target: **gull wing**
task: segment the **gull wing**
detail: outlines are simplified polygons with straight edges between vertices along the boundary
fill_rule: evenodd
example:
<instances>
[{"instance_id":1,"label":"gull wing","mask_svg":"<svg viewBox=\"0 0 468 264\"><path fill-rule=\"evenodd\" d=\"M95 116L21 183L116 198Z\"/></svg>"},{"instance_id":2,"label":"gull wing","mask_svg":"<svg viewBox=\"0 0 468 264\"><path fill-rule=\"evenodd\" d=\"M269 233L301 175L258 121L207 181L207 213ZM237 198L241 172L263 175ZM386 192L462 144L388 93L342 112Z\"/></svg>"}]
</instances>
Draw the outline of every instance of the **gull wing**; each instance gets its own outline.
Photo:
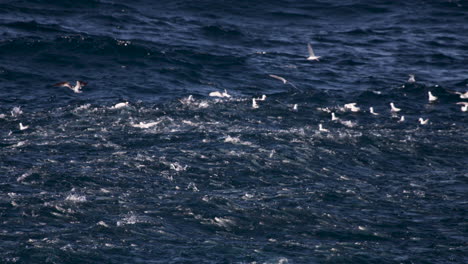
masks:
<instances>
[{"instance_id":1,"label":"gull wing","mask_svg":"<svg viewBox=\"0 0 468 264\"><path fill-rule=\"evenodd\" d=\"M309 42L308 44L308 48L309 56L311 56L315 57L315 54L313 50L311 45L310 44Z\"/></svg>"},{"instance_id":2,"label":"gull wing","mask_svg":"<svg viewBox=\"0 0 468 264\"><path fill-rule=\"evenodd\" d=\"M285 78L284 78L276 75L270 74L269 76L276 79L281 80L285 85L287 81Z\"/></svg>"},{"instance_id":3,"label":"gull wing","mask_svg":"<svg viewBox=\"0 0 468 264\"><path fill-rule=\"evenodd\" d=\"M54 86L65 87L72 88L69 82L60 82L53 85Z\"/></svg>"},{"instance_id":4,"label":"gull wing","mask_svg":"<svg viewBox=\"0 0 468 264\"><path fill-rule=\"evenodd\" d=\"M87 84L88 83L83 81L79 81L77 82L81 85L79 86L86 86Z\"/></svg>"}]
</instances>

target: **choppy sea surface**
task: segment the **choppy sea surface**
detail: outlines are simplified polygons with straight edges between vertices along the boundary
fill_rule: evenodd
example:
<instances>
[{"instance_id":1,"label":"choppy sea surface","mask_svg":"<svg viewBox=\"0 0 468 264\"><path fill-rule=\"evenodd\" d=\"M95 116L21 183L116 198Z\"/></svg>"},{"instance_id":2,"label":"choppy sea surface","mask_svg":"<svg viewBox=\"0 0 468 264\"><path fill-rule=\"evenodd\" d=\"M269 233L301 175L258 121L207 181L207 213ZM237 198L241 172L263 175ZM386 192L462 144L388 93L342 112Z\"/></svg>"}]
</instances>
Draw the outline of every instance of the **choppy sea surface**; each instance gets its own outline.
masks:
<instances>
[{"instance_id":1,"label":"choppy sea surface","mask_svg":"<svg viewBox=\"0 0 468 264\"><path fill-rule=\"evenodd\" d=\"M468 90L468 3L464 1L423 0L407 1L179 1L41 0L19 1L0 0L0 263L424 263L468 263L468 112L461 112L460 95ZM88 83L80 93L53 84L77 79ZM308 61L307 43L311 44L320 61ZM208 93L225 90L231 97L211 97ZM353 112L343 106L353 102L361 110ZM267 95L264 101L258 100L254 109L252 99ZM391 113L391 101L402 111ZM416 83L408 82L408 74L415 74ZM439 98L429 103L428 92ZM270 74L284 77L287 82L272 78ZM424 126L418 122L419 118L430 119ZM119 108L114 105L125 102L129 105ZM332 122L332 111L339 119ZM378 115L370 114L370 106Z\"/></svg>"}]
</instances>

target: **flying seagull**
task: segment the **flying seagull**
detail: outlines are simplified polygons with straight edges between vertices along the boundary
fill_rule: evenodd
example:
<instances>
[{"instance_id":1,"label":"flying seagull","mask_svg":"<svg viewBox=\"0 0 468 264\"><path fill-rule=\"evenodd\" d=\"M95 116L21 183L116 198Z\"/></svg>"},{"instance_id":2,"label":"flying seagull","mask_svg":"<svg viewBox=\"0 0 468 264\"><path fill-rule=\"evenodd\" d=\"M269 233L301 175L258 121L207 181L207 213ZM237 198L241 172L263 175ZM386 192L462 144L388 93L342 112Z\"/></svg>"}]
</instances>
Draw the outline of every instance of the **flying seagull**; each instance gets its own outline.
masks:
<instances>
[{"instance_id":1,"label":"flying seagull","mask_svg":"<svg viewBox=\"0 0 468 264\"><path fill-rule=\"evenodd\" d=\"M308 44L308 48L309 58L308 56L307 60L314 60L319 61L319 58L322 56L316 56L313 50L311 45L310 44L309 42Z\"/></svg>"},{"instance_id":2,"label":"flying seagull","mask_svg":"<svg viewBox=\"0 0 468 264\"><path fill-rule=\"evenodd\" d=\"M299 90L295 85L284 78L280 76L271 74L269 76L273 78L277 79L283 82L283 84L289 84L295 88L295 89Z\"/></svg>"},{"instance_id":3,"label":"flying seagull","mask_svg":"<svg viewBox=\"0 0 468 264\"><path fill-rule=\"evenodd\" d=\"M62 82L54 84L54 86L67 87L74 91L76 93L82 93L81 88L87 85L87 82L80 81L76 81L76 85L74 86L70 86L72 85L68 82Z\"/></svg>"},{"instance_id":4,"label":"flying seagull","mask_svg":"<svg viewBox=\"0 0 468 264\"><path fill-rule=\"evenodd\" d=\"M461 99L468 99L468 91L464 92L466 93L456 92L454 93L459 94Z\"/></svg>"}]
</instances>

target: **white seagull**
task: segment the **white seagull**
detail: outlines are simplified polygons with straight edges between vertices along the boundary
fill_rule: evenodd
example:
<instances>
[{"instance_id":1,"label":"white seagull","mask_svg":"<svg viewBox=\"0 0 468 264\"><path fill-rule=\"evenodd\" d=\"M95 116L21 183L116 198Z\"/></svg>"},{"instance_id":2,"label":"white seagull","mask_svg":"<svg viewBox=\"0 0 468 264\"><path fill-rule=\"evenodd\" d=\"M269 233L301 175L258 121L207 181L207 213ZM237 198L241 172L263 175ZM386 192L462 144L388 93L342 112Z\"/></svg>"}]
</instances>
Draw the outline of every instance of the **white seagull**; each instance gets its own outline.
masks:
<instances>
[{"instance_id":1,"label":"white seagull","mask_svg":"<svg viewBox=\"0 0 468 264\"><path fill-rule=\"evenodd\" d=\"M209 93L209 96L214 97L224 97L229 98L232 96L228 94L225 88L223 93L222 93L218 91L213 92Z\"/></svg>"},{"instance_id":2,"label":"white seagull","mask_svg":"<svg viewBox=\"0 0 468 264\"><path fill-rule=\"evenodd\" d=\"M310 44L309 42L308 44L308 48L309 58L308 56L307 60L314 60L319 61L319 58L322 56L316 56L313 50L311 45Z\"/></svg>"},{"instance_id":3,"label":"white seagull","mask_svg":"<svg viewBox=\"0 0 468 264\"><path fill-rule=\"evenodd\" d=\"M373 107L368 108L370 109L370 113L373 115L380 115L378 113L374 112L374 111Z\"/></svg>"},{"instance_id":4,"label":"white seagull","mask_svg":"<svg viewBox=\"0 0 468 264\"><path fill-rule=\"evenodd\" d=\"M352 111L353 112L357 112L361 110L359 109L361 108L357 107L356 106L357 103L347 103L349 104L345 104L344 107L346 109L348 109Z\"/></svg>"},{"instance_id":5,"label":"white seagull","mask_svg":"<svg viewBox=\"0 0 468 264\"><path fill-rule=\"evenodd\" d=\"M401 109L396 107L395 106L393 102L390 103L391 108L391 112L395 112L394 113L401 111Z\"/></svg>"},{"instance_id":6,"label":"white seagull","mask_svg":"<svg viewBox=\"0 0 468 264\"><path fill-rule=\"evenodd\" d=\"M21 131L24 130L25 130L29 128L29 126L25 126L21 123L19 123L19 127Z\"/></svg>"},{"instance_id":7,"label":"white seagull","mask_svg":"<svg viewBox=\"0 0 468 264\"><path fill-rule=\"evenodd\" d=\"M324 132L329 132L329 130L324 128L323 128L322 124L319 124L319 131Z\"/></svg>"},{"instance_id":8,"label":"white seagull","mask_svg":"<svg viewBox=\"0 0 468 264\"><path fill-rule=\"evenodd\" d=\"M295 85L284 78L280 76L271 74L269 76L273 78L277 79L283 82L283 84L288 84L294 87L294 88L299 90Z\"/></svg>"},{"instance_id":9,"label":"white seagull","mask_svg":"<svg viewBox=\"0 0 468 264\"><path fill-rule=\"evenodd\" d=\"M456 92L454 93L459 94L461 99L468 99L468 91L464 92L466 93Z\"/></svg>"},{"instance_id":10,"label":"white seagull","mask_svg":"<svg viewBox=\"0 0 468 264\"><path fill-rule=\"evenodd\" d=\"M296 111L298 110L298 104L294 104L293 106L293 110Z\"/></svg>"},{"instance_id":11,"label":"white seagull","mask_svg":"<svg viewBox=\"0 0 468 264\"><path fill-rule=\"evenodd\" d=\"M456 104L458 105L462 105L461 110L463 112L467 112L468 110L468 102L457 102Z\"/></svg>"},{"instance_id":12,"label":"white seagull","mask_svg":"<svg viewBox=\"0 0 468 264\"><path fill-rule=\"evenodd\" d=\"M418 121L419 121L421 125L426 125L428 123L429 119L424 120L423 118L419 118Z\"/></svg>"},{"instance_id":13,"label":"white seagull","mask_svg":"<svg viewBox=\"0 0 468 264\"><path fill-rule=\"evenodd\" d=\"M257 101L265 101L266 100L266 96L264 93L261 98L256 98Z\"/></svg>"},{"instance_id":14,"label":"white seagull","mask_svg":"<svg viewBox=\"0 0 468 264\"><path fill-rule=\"evenodd\" d=\"M405 121L405 117L403 116L401 116L400 120L397 122L401 122L400 123Z\"/></svg>"},{"instance_id":15,"label":"white seagull","mask_svg":"<svg viewBox=\"0 0 468 264\"><path fill-rule=\"evenodd\" d=\"M415 77L415 75L411 74L409 74L409 78L407 82L410 83L415 83L416 82Z\"/></svg>"},{"instance_id":16,"label":"white seagull","mask_svg":"<svg viewBox=\"0 0 468 264\"><path fill-rule=\"evenodd\" d=\"M252 108L256 109L260 107L258 105L255 98L253 98L252 101Z\"/></svg>"},{"instance_id":17,"label":"white seagull","mask_svg":"<svg viewBox=\"0 0 468 264\"><path fill-rule=\"evenodd\" d=\"M72 85L68 82L62 82L54 84L54 86L67 87L74 91L72 92L78 93L82 93L81 88L87 85L87 82L80 81L76 81L76 82L75 86L70 86Z\"/></svg>"},{"instance_id":18,"label":"white seagull","mask_svg":"<svg viewBox=\"0 0 468 264\"><path fill-rule=\"evenodd\" d=\"M332 112L331 115L332 116L331 120L334 121L339 120L338 116L337 118L334 112Z\"/></svg>"},{"instance_id":19,"label":"white seagull","mask_svg":"<svg viewBox=\"0 0 468 264\"><path fill-rule=\"evenodd\" d=\"M429 102L434 102L439 98L435 96L434 96L429 90L428 94L428 98Z\"/></svg>"},{"instance_id":20,"label":"white seagull","mask_svg":"<svg viewBox=\"0 0 468 264\"><path fill-rule=\"evenodd\" d=\"M127 102L121 102L123 103L118 103L112 107L110 108L113 109L117 109L121 108L126 107L130 104Z\"/></svg>"}]
</instances>

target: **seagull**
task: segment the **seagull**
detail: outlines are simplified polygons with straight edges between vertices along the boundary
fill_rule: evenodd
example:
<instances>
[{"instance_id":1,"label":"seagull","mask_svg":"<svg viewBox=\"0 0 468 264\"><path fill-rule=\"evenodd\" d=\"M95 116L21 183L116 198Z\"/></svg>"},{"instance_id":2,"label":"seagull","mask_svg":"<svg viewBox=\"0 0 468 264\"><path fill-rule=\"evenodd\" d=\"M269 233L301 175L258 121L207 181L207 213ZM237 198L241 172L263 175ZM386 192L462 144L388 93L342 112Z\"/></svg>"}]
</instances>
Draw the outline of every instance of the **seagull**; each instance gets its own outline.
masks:
<instances>
[{"instance_id":1,"label":"seagull","mask_svg":"<svg viewBox=\"0 0 468 264\"><path fill-rule=\"evenodd\" d=\"M357 112L361 109L358 107L356 107L356 104L358 103L348 103L350 104L346 104L345 103L344 108L351 110L353 112Z\"/></svg>"},{"instance_id":2,"label":"seagull","mask_svg":"<svg viewBox=\"0 0 468 264\"><path fill-rule=\"evenodd\" d=\"M11 111L11 115L12 117L16 117L22 114L24 112L20 109L22 108L18 106L19 107L13 107L13 109Z\"/></svg>"},{"instance_id":3,"label":"seagull","mask_svg":"<svg viewBox=\"0 0 468 264\"><path fill-rule=\"evenodd\" d=\"M429 102L434 102L439 98L435 96L434 96L429 90L428 94L428 98Z\"/></svg>"},{"instance_id":4,"label":"seagull","mask_svg":"<svg viewBox=\"0 0 468 264\"><path fill-rule=\"evenodd\" d=\"M461 99L468 99L468 91L464 92L466 93L456 92L454 93L459 94Z\"/></svg>"},{"instance_id":5,"label":"seagull","mask_svg":"<svg viewBox=\"0 0 468 264\"><path fill-rule=\"evenodd\" d=\"M19 126L21 131L24 130L28 129L29 127L30 126L25 126L21 123L19 123Z\"/></svg>"},{"instance_id":6,"label":"seagull","mask_svg":"<svg viewBox=\"0 0 468 264\"><path fill-rule=\"evenodd\" d=\"M332 119L330 120L335 121L340 119L336 117L334 112L331 113Z\"/></svg>"},{"instance_id":7,"label":"seagull","mask_svg":"<svg viewBox=\"0 0 468 264\"><path fill-rule=\"evenodd\" d=\"M409 74L409 78L407 82L410 83L415 83L416 82L415 77L415 75L413 74Z\"/></svg>"},{"instance_id":8,"label":"seagull","mask_svg":"<svg viewBox=\"0 0 468 264\"><path fill-rule=\"evenodd\" d=\"M419 121L421 125L426 125L428 123L429 119L424 120L423 118L419 118L418 121Z\"/></svg>"},{"instance_id":9,"label":"seagull","mask_svg":"<svg viewBox=\"0 0 468 264\"><path fill-rule=\"evenodd\" d=\"M463 112L467 112L468 110L468 102L458 102L455 104L462 105L461 110Z\"/></svg>"},{"instance_id":10,"label":"seagull","mask_svg":"<svg viewBox=\"0 0 468 264\"><path fill-rule=\"evenodd\" d=\"M298 104L294 104L293 106L293 110L296 111L298 110Z\"/></svg>"},{"instance_id":11,"label":"seagull","mask_svg":"<svg viewBox=\"0 0 468 264\"><path fill-rule=\"evenodd\" d=\"M264 93L264 96L263 94L261 98L256 98L257 101L265 101L266 100L266 96Z\"/></svg>"},{"instance_id":12,"label":"seagull","mask_svg":"<svg viewBox=\"0 0 468 264\"><path fill-rule=\"evenodd\" d=\"M147 123L139 122L139 124L131 124L132 127L143 128L149 128L154 126L160 123L162 121L157 121L159 122L151 122Z\"/></svg>"},{"instance_id":13,"label":"seagull","mask_svg":"<svg viewBox=\"0 0 468 264\"><path fill-rule=\"evenodd\" d=\"M114 109L117 109L125 107L126 107L130 104L127 102L121 102L123 103L118 103L112 107L110 108Z\"/></svg>"},{"instance_id":14,"label":"seagull","mask_svg":"<svg viewBox=\"0 0 468 264\"><path fill-rule=\"evenodd\" d=\"M191 104L189 103L194 101L193 96L194 95L190 95L186 98L180 99L178 100L183 104Z\"/></svg>"},{"instance_id":15,"label":"seagull","mask_svg":"<svg viewBox=\"0 0 468 264\"><path fill-rule=\"evenodd\" d=\"M252 100L252 108L256 109L259 108L258 103L257 105L256 100L254 97Z\"/></svg>"},{"instance_id":16,"label":"seagull","mask_svg":"<svg viewBox=\"0 0 468 264\"><path fill-rule=\"evenodd\" d=\"M319 124L319 131L324 132L329 132L329 130L324 128L323 128L322 124Z\"/></svg>"},{"instance_id":17,"label":"seagull","mask_svg":"<svg viewBox=\"0 0 468 264\"><path fill-rule=\"evenodd\" d=\"M390 103L391 108L391 112L398 112L402 110L400 108L396 108L393 102Z\"/></svg>"},{"instance_id":18,"label":"seagull","mask_svg":"<svg viewBox=\"0 0 468 264\"><path fill-rule=\"evenodd\" d=\"M277 79L283 82L283 84L289 84L295 88L295 89L299 90L295 85L284 78L280 76L271 74L269 76L273 78Z\"/></svg>"},{"instance_id":19,"label":"seagull","mask_svg":"<svg viewBox=\"0 0 468 264\"><path fill-rule=\"evenodd\" d=\"M223 93L222 93L218 91L213 92L209 93L209 96L214 97L225 97L229 98L232 96L228 94L225 88Z\"/></svg>"},{"instance_id":20,"label":"seagull","mask_svg":"<svg viewBox=\"0 0 468 264\"><path fill-rule=\"evenodd\" d=\"M311 45L310 44L309 42L308 44L308 48L309 58L308 56L307 60L314 60L319 61L319 58L322 56L316 56L313 50Z\"/></svg>"},{"instance_id":21,"label":"seagull","mask_svg":"<svg viewBox=\"0 0 468 264\"><path fill-rule=\"evenodd\" d=\"M370 109L370 113L373 115L380 115L378 113L374 112L374 111L373 107L368 108Z\"/></svg>"},{"instance_id":22,"label":"seagull","mask_svg":"<svg viewBox=\"0 0 468 264\"><path fill-rule=\"evenodd\" d=\"M401 116L400 120L397 122L401 122L400 123L405 121L405 117L403 116Z\"/></svg>"},{"instance_id":23,"label":"seagull","mask_svg":"<svg viewBox=\"0 0 468 264\"><path fill-rule=\"evenodd\" d=\"M81 88L87 85L87 82L80 81L76 81L76 85L74 86L70 86L72 85L68 82L62 82L54 84L54 86L68 87L76 93L81 93Z\"/></svg>"}]
</instances>

